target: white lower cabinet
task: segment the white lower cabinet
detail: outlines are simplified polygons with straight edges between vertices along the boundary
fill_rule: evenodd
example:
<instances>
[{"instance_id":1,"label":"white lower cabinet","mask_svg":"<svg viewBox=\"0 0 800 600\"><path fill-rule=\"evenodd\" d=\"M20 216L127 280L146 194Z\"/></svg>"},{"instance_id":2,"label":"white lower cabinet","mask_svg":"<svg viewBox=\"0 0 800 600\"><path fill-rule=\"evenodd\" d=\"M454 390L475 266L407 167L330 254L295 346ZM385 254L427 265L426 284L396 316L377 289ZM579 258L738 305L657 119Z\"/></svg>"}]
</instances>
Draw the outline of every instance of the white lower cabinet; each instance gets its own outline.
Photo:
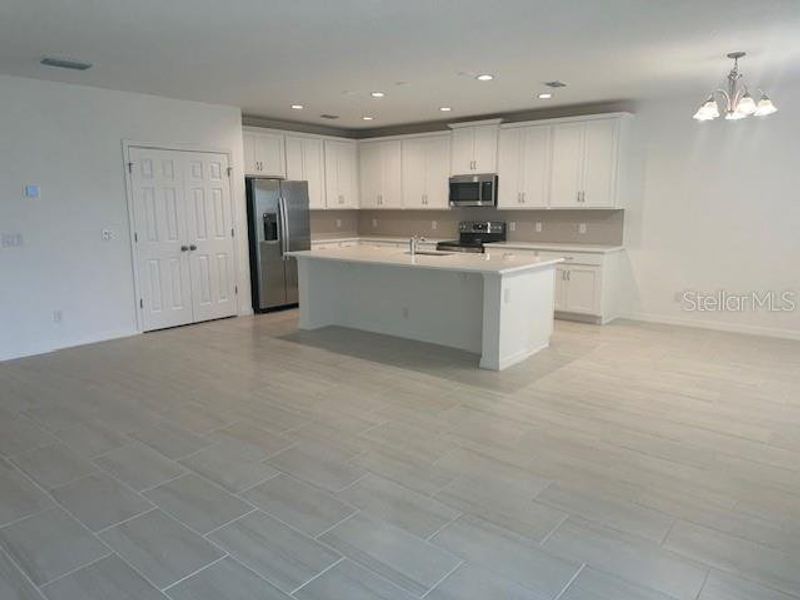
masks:
<instances>
[{"instance_id":1,"label":"white lower cabinet","mask_svg":"<svg viewBox=\"0 0 800 600\"><path fill-rule=\"evenodd\" d=\"M622 271L621 265L625 255L624 250L618 249L609 252L596 250L566 251L549 249L539 250L526 243L517 248L511 243L489 247L495 250L531 255L546 259L560 258L564 261L557 266L555 286L555 317L562 319L588 321L598 323L607 323L617 317L622 311L619 305Z\"/></svg>"},{"instance_id":2,"label":"white lower cabinet","mask_svg":"<svg viewBox=\"0 0 800 600\"><path fill-rule=\"evenodd\" d=\"M601 296L601 288L602 268L594 266L570 265L571 266L558 267L556 271L556 291L555 306L557 311L593 315L602 315Z\"/></svg>"}]
</instances>

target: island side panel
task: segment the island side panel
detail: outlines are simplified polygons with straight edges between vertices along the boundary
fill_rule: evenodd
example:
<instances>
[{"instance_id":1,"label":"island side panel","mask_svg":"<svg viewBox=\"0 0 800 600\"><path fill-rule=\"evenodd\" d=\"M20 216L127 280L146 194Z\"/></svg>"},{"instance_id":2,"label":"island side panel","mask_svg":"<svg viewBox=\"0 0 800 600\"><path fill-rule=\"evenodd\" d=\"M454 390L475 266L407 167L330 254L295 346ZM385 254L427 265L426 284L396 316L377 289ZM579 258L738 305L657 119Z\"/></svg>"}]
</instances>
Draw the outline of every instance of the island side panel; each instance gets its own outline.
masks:
<instances>
[{"instance_id":1,"label":"island side panel","mask_svg":"<svg viewBox=\"0 0 800 600\"><path fill-rule=\"evenodd\" d=\"M341 309L336 295L341 282L336 280L336 273L320 262L298 255L299 320L298 325L300 329L310 330L337 324L341 321Z\"/></svg>"},{"instance_id":2,"label":"island side panel","mask_svg":"<svg viewBox=\"0 0 800 600\"><path fill-rule=\"evenodd\" d=\"M480 366L487 369L501 370L521 361L547 347L553 331L554 309L555 267L505 274L484 273L482 354Z\"/></svg>"},{"instance_id":3,"label":"island side panel","mask_svg":"<svg viewBox=\"0 0 800 600\"><path fill-rule=\"evenodd\" d=\"M352 263L300 257L300 264L306 264L299 270L300 300L300 328L312 329L329 325L336 325L457 348L477 354L481 353L483 286L481 274L374 264Z\"/></svg>"}]
</instances>

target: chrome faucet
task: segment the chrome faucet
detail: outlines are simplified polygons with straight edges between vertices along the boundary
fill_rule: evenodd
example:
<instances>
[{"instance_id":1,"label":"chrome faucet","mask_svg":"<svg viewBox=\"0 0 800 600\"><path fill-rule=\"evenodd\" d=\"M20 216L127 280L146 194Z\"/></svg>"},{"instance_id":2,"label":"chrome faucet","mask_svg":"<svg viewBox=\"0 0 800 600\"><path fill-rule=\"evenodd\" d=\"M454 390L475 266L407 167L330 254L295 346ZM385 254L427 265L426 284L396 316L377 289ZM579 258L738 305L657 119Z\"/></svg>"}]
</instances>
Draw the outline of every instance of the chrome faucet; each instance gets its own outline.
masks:
<instances>
[{"instance_id":1,"label":"chrome faucet","mask_svg":"<svg viewBox=\"0 0 800 600\"><path fill-rule=\"evenodd\" d=\"M414 256L417 252L417 247L420 242L424 242L426 241L424 237L413 235L409 240L409 255Z\"/></svg>"}]
</instances>

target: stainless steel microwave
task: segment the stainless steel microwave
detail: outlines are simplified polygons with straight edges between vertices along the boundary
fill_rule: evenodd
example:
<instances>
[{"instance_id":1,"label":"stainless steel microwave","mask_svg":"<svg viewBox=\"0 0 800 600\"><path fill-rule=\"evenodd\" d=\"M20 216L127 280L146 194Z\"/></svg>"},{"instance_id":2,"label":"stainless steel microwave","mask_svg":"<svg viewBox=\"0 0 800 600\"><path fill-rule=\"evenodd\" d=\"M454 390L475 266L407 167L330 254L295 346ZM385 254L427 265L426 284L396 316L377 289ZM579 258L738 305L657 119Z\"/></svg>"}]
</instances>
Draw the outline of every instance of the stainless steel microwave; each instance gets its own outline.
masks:
<instances>
[{"instance_id":1,"label":"stainless steel microwave","mask_svg":"<svg viewBox=\"0 0 800 600\"><path fill-rule=\"evenodd\" d=\"M464 175L452 176L449 180L449 203L451 207L497 206L498 175L494 174L476 174L474 175Z\"/></svg>"}]
</instances>

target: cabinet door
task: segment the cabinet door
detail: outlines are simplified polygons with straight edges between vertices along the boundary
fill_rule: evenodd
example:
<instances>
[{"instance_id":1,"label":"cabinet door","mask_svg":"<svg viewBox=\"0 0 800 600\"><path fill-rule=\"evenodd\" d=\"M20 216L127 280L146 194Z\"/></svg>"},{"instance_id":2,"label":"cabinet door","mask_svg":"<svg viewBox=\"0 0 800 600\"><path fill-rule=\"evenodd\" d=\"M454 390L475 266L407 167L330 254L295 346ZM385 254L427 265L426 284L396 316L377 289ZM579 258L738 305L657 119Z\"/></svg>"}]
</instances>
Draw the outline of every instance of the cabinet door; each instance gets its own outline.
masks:
<instances>
[{"instance_id":1,"label":"cabinet door","mask_svg":"<svg viewBox=\"0 0 800 600\"><path fill-rule=\"evenodd\" d=\"M472 174L476 172L474 168L475 134L474 128L457 128L452 131L451 138L452 149L451 152L451 175L468 174Z\"/></svg>"},{"instance_id":2,"label":"cabinet door","mask_svg":"<svg viewBox=\"0 0 800 600\"><path fill-rule=\"evenodd\" d=\"M502 129L499 138L498 183L498 208L516 209L520 208L522 198L523 182L521 169L524 163L524 152L522 142L525 132L523 128Z\"/></svg>"},{"instance_id":3,"label":"cabinet door","mask_svg":"<svg viewBox=\"0 0 800 600\"><path fill-rule=\"evenodd\" d=\"M564 304L562 310L570 312L593 314L600 314L600 280L600 270L596 267L570 266L567 270L567 279L565 289Z\"/></svg>"},{"instance_id":4,"label":"cabinet door","mask_svg":"<svg viewBox=\"0 0 800 600\"><path fill-rule=\"evenodd\" d=\"M361 206L369 208L375 208L380 207L380 198L382 191L381 179L382 175L381 152L381 144L377 142L361 144L359 150L359 167L360 189Z\"/></svg>"},{"instance_id":5,"label":"cabinet door","mask_svg":"<svg viewBox=\"0 0 800 600\"><path fill-rule=\"evenodd\" d=\"M322 140L313 138L304 138L302 141L303 172L304 180L308 182L309 207L313 209L320 209L325 207L324 187L323 178L323 157Z\"/></svg>"},{"instance_id":6,"label":"cabinet door","mask_svg":"<svg viewBox=\"0 0 800 600\"><path fill-rule=\"evenodd\" d=\"M449 136L427 138L424 145L425 153L425 186L423 207L430 209L446 209L449 205L449 179L451 142Z\"/></svg>"},{"instance_id":7,"label":"cabinet door","mask_svg":"<svg viewBox=\"0 0 800 600\"><path fill-rule=\"evenodd\" d=\"M398 208L402 207L402 190L401 141L388 141L381 143L381 190L379 199L381 208Z\"/></svg>"},{"instance_id":8,"label":"cabinet door","mask_svg":"<svg viewBox=\"0 0 800 600\"><path fill-rule=\"evenodd\" d=\"M428 140L423 139L408 139L402 141L402 185L403 207L419 209L426 207L424 202L427 189ZM449 165L445 161L445 172L444 177L446 181Z\"/></svg>"},{"instance_id":9,"label":"cabinet door","mask_svg":"<svg viewBox=\"0 0 800 600\"><path fill-rule=\"evenodd\" d=\"M585 127L584 123L570 123L553 126L553 139L550 202L551 207L574 207L581 206L578 201L579 197L583 159L583 142Z\"/></svg>"},{"instance_id":10,"label":"cabinet door","mask_svg":"<svg viewBox=\"0 0 800 600\"><path fill-rule=\"evenodd\" d=\"M525 128L522 132L521 147L522 164L521 169L520 208L540 208L548 206L549 196L551 156L551 128L543 126Z\"/></svg>"},{"instance_id":11,"label":"cabinet door","mask_svg":"<svg viewBox=\"0 0 800 600\"><path fill-rule=\"evenodd\" d=\"M474 172L479 173L497 173L498 127L494 125L480 126L474 128Z\"/></svg>"},{"instance_id":12,"label":"cabinet door","mask_svg":"<svg viewBox=\"0 0 800 600\"><path fill-rule=\"evenodd\" d=\"M339 165L341 169L340 180L340 187L344 199L343 206L347 208L359 208L359 175L357 146L355 142L340 142L341 148Z\"/></svg>"},{"instance_id":13,"label":"cabinet door","mask_svg":"<svg viewBox=\"0 0 800 600\"><path fill-rule=\"evenodd\" d=\"M618 120L598 120L586 123L585 128L583 178L581 205L589 207L614 207L614 199L617 159L617 142Z\"/></svg>"},{"instance_id":14,"label":"cabinet door","mask_svg":"<svg viewBox=\"0 0 800 600\"><path fill-rule=\"evenodd\" d=\"M256 133L254 137L255 145L255 159L258 167L257 171L259 175L282 178L286 176L286 171L284 149L284 136L280 134L264 133Z\"/></svg>"},{"instance_id":15,"label":"cabinet door","mask_svg":"<svg viewBox=\"0 0 800 600\"><path fill-rule=\"evenodd\" d=\"M287 136L285 141L286 161L286 176L289 181L302 181L306 180L303 157L303 138L297 137Z\"/></svg>"},{"instance_id":16,"label":"cabinet door","mask_svg":"<svg viewBox=\"0 0 800 600\"><path fill-rule=\"evenodd\" d=\"M286 136L286 178L291 181L304 181L308 182L309 204L310 209L320 209L325 208L323 177L323 163L322 140L313 138Z\"/></svg>"},{"instance_id":17,"label":"cabinet door","mask_svg":"<svg viewBox=\"0 0 800 600\"><path fill-rule=\"evenodd\" d=\"M243 134L243 143L244 169L245 175L249 175L256 176L260 174L258 171L258 164L256 160L256 146L255 135L254 133L245 131Z\"/></svg>"}]
</instances>

